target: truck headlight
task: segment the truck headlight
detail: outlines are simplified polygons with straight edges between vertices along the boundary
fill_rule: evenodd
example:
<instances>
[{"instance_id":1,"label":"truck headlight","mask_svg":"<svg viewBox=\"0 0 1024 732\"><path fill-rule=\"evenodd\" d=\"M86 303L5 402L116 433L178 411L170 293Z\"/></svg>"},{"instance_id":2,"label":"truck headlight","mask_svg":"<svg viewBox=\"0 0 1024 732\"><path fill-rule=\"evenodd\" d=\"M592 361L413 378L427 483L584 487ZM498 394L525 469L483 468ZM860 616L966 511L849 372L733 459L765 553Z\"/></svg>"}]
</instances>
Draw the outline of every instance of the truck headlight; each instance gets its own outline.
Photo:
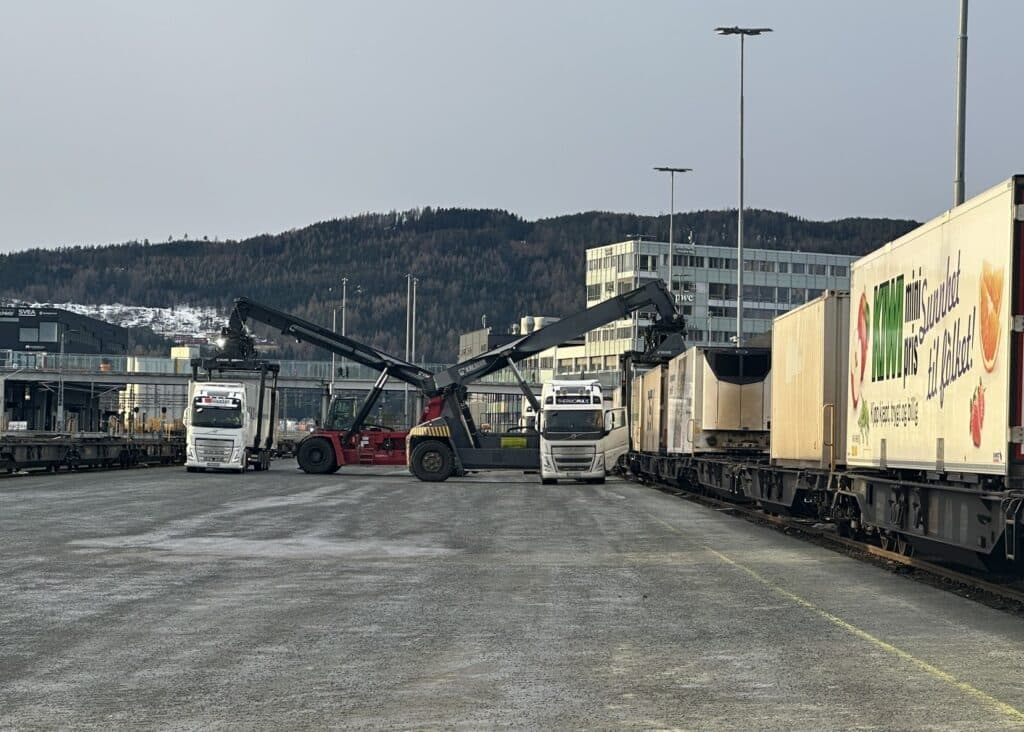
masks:
<instances>
[{"instance_id":1,"label":"truck headlight","mask_svg":"<svg viewBox=\"0 0 1024 732\"><path fill-rule=\"evenodd\" d=\"M597 453L594 460L593 466L593 470L605 470L605 458L603 453Z\"/></svg>"},{"instance_id":2,"label":"truck headlight","mask_svg":"<svg viewBox=\"0 0 1024 732\"><path fill-rule=\"evenodd\" d=\"M231 456L231 461L234 462L240 459L240 448L233 448Z\"/></svg>"},{"instance_id":3,"label":"truck headlight","mask_svg":"<svg viewBox=\"0 0 1024 732\"><path fill-rule=\"evenodd\" d=\"M542 457L544 467L549 469L553 469L553 464L550 455L544 454Z\"/></svg>"},{"instance_id":4,"label":"truck headlight","mask_svg":"<svg viewBox=\"0 0 1024 732\"><path fill-rule=\"evenodd\" d=\"M189 446L187 449L187 457L191 459L195 459L195 451L193 447Z\"/></svg>"}]
</instances>

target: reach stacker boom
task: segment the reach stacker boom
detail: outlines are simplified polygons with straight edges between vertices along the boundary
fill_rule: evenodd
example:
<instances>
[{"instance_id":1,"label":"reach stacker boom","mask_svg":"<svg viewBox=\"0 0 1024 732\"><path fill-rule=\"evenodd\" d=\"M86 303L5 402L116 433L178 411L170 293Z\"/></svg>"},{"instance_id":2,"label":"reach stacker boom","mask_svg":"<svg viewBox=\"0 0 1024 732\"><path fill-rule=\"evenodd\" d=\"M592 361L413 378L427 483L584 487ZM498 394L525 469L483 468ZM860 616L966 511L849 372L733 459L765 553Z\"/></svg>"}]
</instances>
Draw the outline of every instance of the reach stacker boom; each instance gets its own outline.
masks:
<instances>
[{"instance_id":1,"label":"reach stacker boom","mask_svg":"<svg viewBox=\"0 0 1024 732\"><path fill-rule=\"evenodd\" d=\"M333 395L326 422L299 443L296 457L300 468L307 473L332 473L344 465L406 465L406 432L366 423L388 380L394 378L424 393L433 391L431 372L372 347L290 314L243 297L236 299L226 335L230 339L245 338L245 322L250 320L266 324L295 339L308 343L379 372L376 382L354 414L349 413L350 401ZM427 419L440 413L440 402L436 400L427 409L423 418Z\"/></svg>"},{"instance_id":2,"label":"reach stacker boom","mask_svg":"<svg viewBox=\"0 0 1024 732\"><path fill-rule=\"evenodd\" d=\"M540 463L540 445L538 432L492 433L481 431L475 423L466 402L469 384L506 368L510 369L535 414L540 412L540 404L516 366L521 361L637 311L649 309L656 313L657 323L678 333L682 331L683 317L677 314L672 296L663 282L658 280L611 298L492 350L462 362L434 375L432 387L425 392L433 398L431 405L439 408L439 413L411 429L408 436L409 466L411 472L423 481L441 481L469 470L492 469L538 470Z\"/></svg>"}]
</instances>

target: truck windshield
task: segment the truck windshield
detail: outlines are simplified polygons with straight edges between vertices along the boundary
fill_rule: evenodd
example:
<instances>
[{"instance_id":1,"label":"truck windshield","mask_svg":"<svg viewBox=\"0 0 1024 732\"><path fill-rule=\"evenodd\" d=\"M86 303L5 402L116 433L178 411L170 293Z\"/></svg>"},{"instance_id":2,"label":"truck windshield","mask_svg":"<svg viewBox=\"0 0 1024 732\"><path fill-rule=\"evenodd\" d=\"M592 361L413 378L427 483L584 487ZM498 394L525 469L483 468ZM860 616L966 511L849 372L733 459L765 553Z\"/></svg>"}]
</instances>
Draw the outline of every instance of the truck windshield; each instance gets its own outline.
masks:
<instances>
[{"instance_id":1,"label":"truck windshield","mask_svg":"<svg viewBox=\"0 0 1024 732\"><path fill-rule=\"evenodd\" d=\"M603 431L603 414L601 410L552 410L543 412L543 429L545 436L557 437L559 439L592 439Z\"/></svg>"},{"instance_id":2,"label":"truck windshield","mask_svg":"<svg viewBox=\"0 0 1024 732\"><path fill-rule=\"evenodd\" d=\"M241 407L221 407L195 406L193 411L192 424L197 427L222 428L240 428L242 424Z\"/></svg>"}]
</instances>

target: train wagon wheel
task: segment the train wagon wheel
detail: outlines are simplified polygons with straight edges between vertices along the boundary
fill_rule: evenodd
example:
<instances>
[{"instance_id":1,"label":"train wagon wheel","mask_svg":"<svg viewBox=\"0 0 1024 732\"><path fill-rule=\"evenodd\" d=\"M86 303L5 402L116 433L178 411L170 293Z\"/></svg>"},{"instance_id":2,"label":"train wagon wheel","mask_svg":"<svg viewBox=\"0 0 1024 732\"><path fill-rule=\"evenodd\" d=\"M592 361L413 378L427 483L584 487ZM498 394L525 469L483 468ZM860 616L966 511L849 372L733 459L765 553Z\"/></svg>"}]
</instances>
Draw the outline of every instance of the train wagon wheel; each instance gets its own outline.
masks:
<instances>
[{"instance_id":1,"label":"train wagon wheel","mask_svg":"<svg viewBox=\"0 0 1024 732\"><path fill-rule=\"evenodd\" d=\"M914 552L914 548L904 536L900 534L895 538L895 551L900 554L906 556L913 556Z\"/></svg>"},{"instance_id":2,"label":"train wagon wheel","mask_svg":"<svg viewBox=\"0 0 1024 732\"><path fill-rule=\"evenodd\" d=\"M429 440L418 445L413 451L410 457L410 470L420 480L428 482L438 482L445 481L452 473L454 465L454 457L450 448L442 442L435 440Z\"/></svg>"},{"instance_id":3,"label":"train wagon wheel","mask_svg":"<svg viewBox=\"0 0 1024 732\"><path fill-rule=\"evenodd\" d=\"M331 473L337 470L338 466L333 446L328 439L311 437L304 440L300 444L297 455L297 461L300 468L307 473L322 474Z\"/></svg>"},{"instance_id":4,"label":"train wagon wheel","mask_svg":"<svg viewBox=\"0 0 1024 732\"><path fill-rule=\"evenodd\" d=\"M13 474L17 469L16 463L13 457L7 455L7 457L0 459L0 472L4 472L8 474Z\"/></svg>"}]
</instances>

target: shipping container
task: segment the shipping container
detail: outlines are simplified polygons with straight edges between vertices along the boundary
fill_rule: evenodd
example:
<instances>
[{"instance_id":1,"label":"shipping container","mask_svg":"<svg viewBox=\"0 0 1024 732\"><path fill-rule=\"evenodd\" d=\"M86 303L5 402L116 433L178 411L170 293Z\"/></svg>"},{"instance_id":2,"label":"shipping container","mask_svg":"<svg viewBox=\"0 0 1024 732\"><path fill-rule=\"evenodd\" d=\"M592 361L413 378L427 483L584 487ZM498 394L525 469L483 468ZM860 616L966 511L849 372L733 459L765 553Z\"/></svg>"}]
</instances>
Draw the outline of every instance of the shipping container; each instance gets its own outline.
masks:
<instances>
[{"instance_id":1,"label":"shipping container","mask_svg":"<svg viewBox=\"0 0 1024 732\"><path fill-rule=\"evenodd\" d=\"M1019 215L1024 179L1015 176L857 261L852 269L848 362L849 378L846 461L849 466L941 472L1006 475L1012 461L1019 460L1021 334L1013 331L1011 315L1024 312L1021 295Z\"/></svg>"},{"instance_id":2,"label":"shipping container","mask_svg":"<svg viewBox=\"0 0 1024 732\"><path fill-rule=\"evenodd\" d=\"M641 381L640 408L640 441L641 449L647 452L659 453L664 445L663 430L663 419L665 404L662 397L664 373L666 369L666 365L658 365L643 374Z\"/></svg>"},{"instance_id":3,"label":"shipping container","mask_svg":"<svg viewBox=\"0 0 1024 732\"><path fill-rule=\"evenodd\" d=\"M668 452L683 454L748 450L767 450L770 415L770 383L771 355L767 349L749 349L692 347L669 362L667 379L668 415L666 420Z\"/></svg>"},{"instance_id":4,"label":"shipping container","mask_svg":"<svg viewBox=\"0 0 1024 732\"><path fill-rule=\"evenodd\" d=\"M784 467L831 469L845 461L846 452L848 351L850 294L828 291L822 296L775 319L772 330L771 411L771 439L770 452L772 464Z\"/></svg>"}]
</instances>

